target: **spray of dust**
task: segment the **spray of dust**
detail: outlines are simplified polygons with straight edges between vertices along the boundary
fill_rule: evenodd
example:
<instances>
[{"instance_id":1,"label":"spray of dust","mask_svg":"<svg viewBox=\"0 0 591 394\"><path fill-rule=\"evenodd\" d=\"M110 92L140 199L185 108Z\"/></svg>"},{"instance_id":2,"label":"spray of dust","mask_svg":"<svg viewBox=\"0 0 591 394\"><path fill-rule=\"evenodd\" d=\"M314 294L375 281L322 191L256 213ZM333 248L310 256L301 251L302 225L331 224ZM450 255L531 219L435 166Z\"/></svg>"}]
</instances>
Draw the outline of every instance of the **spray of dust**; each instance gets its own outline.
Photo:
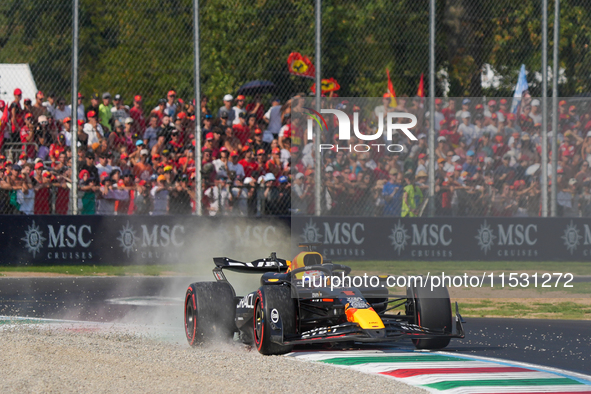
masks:
<instances>
[{"instance_id":1,"label":"spray of dust","mask_svg":"<svg viewBox=\"0 0 591 394\"><path fill-rule=\"evenodd\" d=\"M279 258L291 259L290 228L282 223L256 220L236 219L230 224L226 221L222 224L201 227L186 235L183 253L187 257L183 260L171 263L171 271L186 273L181 276L162 278L136 278L137 282L125 284L113 291L118 294L130 294L137 290L137 297L152 297L143 300L153 304L149 306L135 305L122 317L115 320L115 322L147 329L154 336L181 344L186 344L184 328L184 298L187 287L193 282L208 281L216 281L211 271L214 267L213 257L229 257L236 260L246 262L269 256L272 252L276 252ZM257 289L260 285L260 273L252 274L239 274L225 271L225 275L239 297ZM146 282L158 283L161 287L156 290L146 288ZM220 342L218 346L228 346ZM152 290L151 296L146 296Z\"/></svg>"}]
</instances>

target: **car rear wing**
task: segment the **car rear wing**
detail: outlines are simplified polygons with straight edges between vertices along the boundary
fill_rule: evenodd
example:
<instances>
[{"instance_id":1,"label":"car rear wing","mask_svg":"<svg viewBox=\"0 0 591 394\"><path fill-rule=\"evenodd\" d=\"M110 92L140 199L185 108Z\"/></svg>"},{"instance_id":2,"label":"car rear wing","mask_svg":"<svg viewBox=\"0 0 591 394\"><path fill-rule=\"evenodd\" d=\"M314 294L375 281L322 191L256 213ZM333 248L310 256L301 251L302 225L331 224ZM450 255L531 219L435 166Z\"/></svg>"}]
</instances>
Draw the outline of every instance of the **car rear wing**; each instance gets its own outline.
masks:
<instances>
[{"instance_id":1,"label":"car rear wing","mask_svg":"<svg viewBox=\"0 0 591 394\"><path fill-rule=\"evenodd\" d=\"M226 257L215 257L214 260L216 267L213 271L225 269L242 273L253 273L276 272L286 272L289 267L287 260L277 258L274 253L268 258L257 259L251 262L242 262Z\"/></svg>"}]
</instances>

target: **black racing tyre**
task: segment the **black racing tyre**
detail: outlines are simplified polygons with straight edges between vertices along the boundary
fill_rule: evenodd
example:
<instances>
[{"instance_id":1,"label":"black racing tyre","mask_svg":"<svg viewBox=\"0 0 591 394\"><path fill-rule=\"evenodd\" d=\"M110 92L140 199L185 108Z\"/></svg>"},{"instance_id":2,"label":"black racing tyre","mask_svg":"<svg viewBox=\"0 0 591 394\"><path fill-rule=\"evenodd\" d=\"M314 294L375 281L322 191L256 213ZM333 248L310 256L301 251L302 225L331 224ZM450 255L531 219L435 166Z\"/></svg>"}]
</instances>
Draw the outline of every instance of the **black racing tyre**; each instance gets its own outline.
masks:
<instances>
[{"instance_id":1,"label":"black racing tyre","mask_svg":"<svg viewBox=\"0 0 591 394\"><path fill-rule=\"evenodd\" d=\"M232 339L233 334L236 330L235 319L235 310L236 306L235 297L235 293L231 285L226 282L198 282L190 285L187 290L185 300L184 318L186 338L191 346L197 346L206 343L217 341L228 341Z\"/></svg>"},{"instance_id":2,"label":"black racing tyre","mask_svg":"<svg viewBox=\"0 0 591 394\"><path fill-rule=\"evenodd\" d=\"M294 346L286 345L281 345L271 342L270 338L271 326L271 317L274 310L279 314L283 327L284 336L294 334L296 330L296 301L292 296L290 286L265 285L260 287L256 294L254 303L253 334L254 344L259 352L264 355L278 355L287 353L291 351Z\"/></svg>"},{"instance_id":3,"label":"black racing tyre","mask_svg":"<svg viewBox=\"0 0 591 394\"><path fill-rule=\"evenodd\" d=\"M435 287L431 290L431 281L430 279L421 286L412 286L407 288L407 295L410 301L407 305L407 315L415 316L413 323L425 328L436 329L442 329L448 332L452 332L452 316L451 305L448 291L445 286ZM417 349L441 349L446 347L450 342L450 337L441 337L443 338L419 339L412 340Z\"/></svg>"}]
</instances>

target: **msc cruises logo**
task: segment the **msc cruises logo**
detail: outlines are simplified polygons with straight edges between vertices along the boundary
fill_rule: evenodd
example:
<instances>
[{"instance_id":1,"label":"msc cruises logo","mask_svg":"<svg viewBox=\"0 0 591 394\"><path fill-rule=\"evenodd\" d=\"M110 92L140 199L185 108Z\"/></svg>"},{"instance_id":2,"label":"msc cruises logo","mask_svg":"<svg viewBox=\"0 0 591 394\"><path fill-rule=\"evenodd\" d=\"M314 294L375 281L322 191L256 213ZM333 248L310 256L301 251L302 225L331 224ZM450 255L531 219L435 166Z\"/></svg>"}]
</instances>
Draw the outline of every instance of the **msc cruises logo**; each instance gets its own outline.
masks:
<instances>
[{"instance_id":1,"label":"msc cruises logo","mask_svg":"<svg viewBox=\"0 0 591 394\"><path fill-rule=\"evenodd\" d=\"M43 236L43 232L41 231L40 227L35 224L34 220L25 232L25 237L20 239L25 242L25 246L28 252L33 254L33 257L36 257L36 254L43 248L43 244L47 239Z\"/></svg>"},{"instance_id":2,"label":"msc cruises logo","mask_svg":"<svg viewBox=\"0 0 591 394\"><path fill-rule=\"evenodd\" d=\"M409 239L411 238L401 221L399 220L392 230L391 234L389 237L392 241L392 245L397 252L399 256L405 248L407 244Z\"/></svg>"},{"instance_id":3,"label":"msc cruises logo","mask_svg":"<svg viewBox=\"0 0 591 394\"><path fill-rule=\"evenodd\" d=\"M486 255L488 251L490 251L492 246L494 245L494 241L496 238L490 225L485 220L478 231L478 235L475 237L478 241L478 245L485 254Z\"/></svg>"}]
</instances>

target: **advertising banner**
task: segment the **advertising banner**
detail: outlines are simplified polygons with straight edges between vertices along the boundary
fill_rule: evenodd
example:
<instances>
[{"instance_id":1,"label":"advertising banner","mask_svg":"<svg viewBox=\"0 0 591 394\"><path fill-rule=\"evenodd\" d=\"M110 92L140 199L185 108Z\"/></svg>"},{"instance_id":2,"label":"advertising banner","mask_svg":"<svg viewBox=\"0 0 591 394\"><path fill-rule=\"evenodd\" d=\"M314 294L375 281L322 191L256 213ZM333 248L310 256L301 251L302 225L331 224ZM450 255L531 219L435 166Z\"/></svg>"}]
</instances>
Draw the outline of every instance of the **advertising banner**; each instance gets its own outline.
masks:
<instances>
[{"instance_id":1,"label":"advertising banner","mask_svg":"<svg viewBox=\"0 0 591 394\"><path fill-rule=\"evenodd\" d=\"M588 261L591 255L591 221L581 218L444 218L330 217L294 217L292 219L292 239L304 243L319 243L316 249L328 258L335 260L403 260L434 261L459 260L470 261Z\"/></svg>"},{"instance_id":2,"label":"advertising banner","mask_svg":"<svg viewBox=\"0 0 591 394\"><path fill-rule=\"evenodd\" d=\"M283 248L289 251L289 219L273 218L273 220L253 219L163 216L10 216L0 216L0 225L6 230L0 233L2 252L0 256L0 265L49 265L72 264L112 265L189 263L201 257L237 253L244 255L244 251L266 253Z\"/></svg>"}]
</instances>

